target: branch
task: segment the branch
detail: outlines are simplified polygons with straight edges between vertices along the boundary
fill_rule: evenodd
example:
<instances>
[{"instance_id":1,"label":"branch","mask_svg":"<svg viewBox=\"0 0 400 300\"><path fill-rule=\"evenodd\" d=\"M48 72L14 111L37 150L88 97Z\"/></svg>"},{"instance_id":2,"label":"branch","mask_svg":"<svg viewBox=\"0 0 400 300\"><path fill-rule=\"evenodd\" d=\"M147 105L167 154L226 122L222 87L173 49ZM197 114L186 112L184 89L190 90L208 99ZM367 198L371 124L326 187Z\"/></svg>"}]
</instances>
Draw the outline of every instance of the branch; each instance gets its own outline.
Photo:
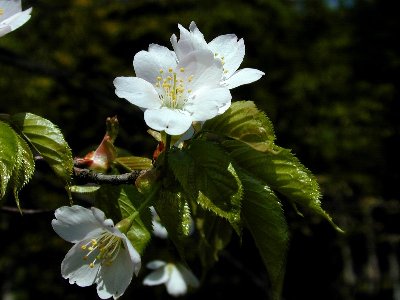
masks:
<instances>
[{"instance_id":1,"label":"branch","mask_svg":"<svg viewBox=\"0 0 400 300\"><path fill-rule=\"evenodd\" d=\"M85 163L81 163L78 159L74 159L73 177L82 183L108 184L116 185L127 184L133 184L140 175L144 174L148 170L133 170L132 172L123 174L113 175L98 173L95 171L85 168L86 164ZM34 157L35 161L44 161L43 156L38 155Z\"/></svg>"},{"instance_id":2,"label":"branch","mask_svg":"<svg viewBox=\"0 0 400 300\"><path fill-rule=\"evenodd\" d=\"M74 167L73 172L76 179L80 181L85 183L108 184L116 185L125 184L133 184L138 177L143 174L148 170L135 170L129 173L120 174L116 175L108 175L100 173L84 168Z\"/></svg>"},{"instance_id":3,"label":"branch","mask_svg":"<svg viewBox=\"0 0 400 300\"><path fill-rule=\"evenodd\" d=\"M24 215L42 214L45 213L53 213L54 211L55 210L41 209L18 209L17 207L3 206L1 208L0 206L0 211L12 213L20 213Z\"/></svg>"}]
</instances>

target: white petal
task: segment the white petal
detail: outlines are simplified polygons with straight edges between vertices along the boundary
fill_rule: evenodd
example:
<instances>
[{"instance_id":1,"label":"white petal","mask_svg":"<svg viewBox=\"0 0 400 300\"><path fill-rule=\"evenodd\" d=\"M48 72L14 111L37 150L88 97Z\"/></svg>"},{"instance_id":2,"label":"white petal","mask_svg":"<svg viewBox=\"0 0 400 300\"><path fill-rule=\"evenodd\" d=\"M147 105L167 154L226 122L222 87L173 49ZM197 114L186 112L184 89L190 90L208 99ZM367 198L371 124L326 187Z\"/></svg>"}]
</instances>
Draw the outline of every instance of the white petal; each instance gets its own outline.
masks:
<instances>
[{"instance_id":1,"label":"white petal","mask_svg":"<svg viewBox=\"0 0 400 300\"><path fill-rule=\"evenodd\" d=\"M151 205L150 209L152 216L153 235L154 234L156 236L164 239L168 237L168 233L165 227L161 224L160 219L154 207L152 206Z\"/></svg>"},{"instance_id":2,"label":"white petal","mask_svg":"<svg viewBox=\"0 0 400 300\"><path fill-rule=\"evenodd\" d=\"M155 220L152 220L153 232L153 234L157 237L164 239L168 237L168 233L165 227L159 222Z\"/></svg>"},{"instance_id":3,"label":"white petal","mask_svg":"<svg viewBox=\"0 0 400 300\"><path fill-rule=\"evenodd\" d=\"M161 267L166 265L166 262L159 260L154 260L146 264L146 267L150 269L157 269Z\"/></svg>"},{"instance_id":4,"label":"white petal","mask_svg":"<svg viewBox=\"0 0 400 300\"><path fill-rule=\"evenodd\" d=\"M190 112L193 121L205 121L214 117L219 114L219 109L222 107L226 107L230 102L232 98L230 92L227 88L215 88L213 89L204 89L200 90L197 94L193 95L194 97L189 100L184 107L184 109Z\"/></svg>"},{"instance_id":5,"label":"white petal","mask_svg":"<svg viewBox=\"0 0 400 300\"><path fill-rule=\"evenodd\" d=\"M206 49L208 48L207 43L204 38L204 36L197 27L197 26L194 21L192 21L189 27L190 33L191 31L192 42L194 50Z\"/></svg>"},{"instance_id":6,"label":"white petal","mask_svg":"<svg viewBox=\"0 0 400 300\"><path fill-rule=\"evenodd\" d=\"M187 291L187 285L183 278L182 274L179 271L173 264L167 264L168 269L169 267L170 277L166 285L168 293L173 296L177 296L184 295Z\"/></svg>"},{"instance_id":7,"label":"white petal","mask_svg":"<svg viewBox=\"0 0 400 300\"><path fill-rule=\"evenodd\" d=\"M149 53L153 55L153 56L157 61L162 69L166 70L171 67L174 68L177 64L177 58L175 52L172 51L166 47L155 44L150 44L149 49Z\"/></svg>"},{"instance_id":8,"label":"white petal","mask_svg":"<svg viewBox=\"0 0 400 300\"><path fill-rule=\"evenodd\" d=\"M106 299L112 296L116 299L121 296L129 285L132 279L135 267L131 259L130 254L127 248L121 248L116 259L110 264L112 265L103 264L99 271L98 276L96 280L98 296L102 299Z\"/></svg>"},{"instance_id":9,"label":"white petal","mask_svg":"<svg viewBox=\"0 0 400 300\"><path fill-rule=\"evenodd\" d=\"M52 226L56 233L65 240L70 242L75 243L84 239L97 235L103 231L100 223L96 219L93 215L91 210L77 205L70 207L66 206L59 208L55 211L55 217L57 218L52 220Z\"/></svg>"},{"instance_id":10,"label":"white petal","mask_svg":"<svg viewBox=\"0 0 400 300\"><path fill-rule=\"evenodd\" d=\"M198 279L191 271L181 264L177 264L176 266L181 273L186 283L190 286L195 288L199 287L200 283Z\"/></svg>"},{"instance_id":11,"label":"white petal","mask_svg":"<svg viewBox=\"0 0 400 300\"><path fill-rule=\"evenodd\" d=\"M123 235L123 240L124 246L128 251L129 256L132 264L133 264L134 268L133 269L135 274L138 275L139 272L141 268L141 258L139 254L125 235Z\"/></svg>"},{"instance_id":12,"label":"white petal","mask_svg":"<svg viewBox=\"0 0 400 300\"><path fill-rule=\"evenodd\" d=\"M246 84L251 83L260 79L265 73L259 70L250 68L245 68L240 70L235 73L229 78L222 83L225 86L230 89L234 88L238 86Z\"/></svg>"},{"instance_id":13,"label":"white petal","mask_svg":"<svg viewBox=\"0 0 400 300\"><path fill-rule=\"evenodd\" d=\"M103 231L109 232L111 234L117 236L121 238L126 238L116 227L115 229L114 223L112 219L106 219L104 212L99 209L95 207L91 207L92 214L99 223Z\"/></svg>"},{"instance_id":14,"label":"white petal","mask_svg":"<svg viewBox=\"0 0 400 300\"><path fill-rule=\"evenodd\" d=\"M0 16L0 22L1 22L6 19L7 19L11 16L17 14L17 13L22 11L21 0L3 0L1 1L0 2L0 8L4 9L3 10L3 14L1 15Z\"/></svg>"},{"instance_id":15,"label":"white petal","mask_svg":"<svg viewBox=\"0 0 400 300\"><path fill-rule=\"evenodd\" d=\"M193 21L192 21L189 26L189 29L192 34L197 42L197 43L202 44L204 40L205 43L205 41L204 36L197 27L196 23Z\"/></svg>"},{"instance_id":16,"label":"white petal","mask_svg":"<svg viewBox=\"0 0 400 300\"><path fill-rule=\"evenodd\" d=\"M116 89L115 92L118 97L127 99L129 102L142 108L160 108L161 104L158 94L153 85L143 79L135 77L116 77L113 82Z\"/></svg>"},{"instance_id":17,"label":"white petal","mask_svg":"<svg viewBox=\"0 0 400 300\"><path fill-rule=\"evenodd\" d=\"M173 135L179 135L184 133L191 126L192 120L190 116L186 113L184 111L172 109L165 107L160 108L162 109L149 109L145 111L144 116L145 121L148 126L155 130L160 131L164 131L168 134Z\"/></svg>"},{"instance_id":18,"label":"white petal","mask_svg":"<svg viewBox=\"0 0 400 300\"><path fill-rule=\"evenodd\" d=\"M2 22L4 24L8 24L6 25L10 26L12 31L18 28L24 24L31 18L30 13L31 15L32 8L30 8L26 10L15 14Z\"/></svg>"},{"instance_id":19,"label":"white petal","mask_svg":"<svg viewBox=\"0 0 400 300\"><path fill-rule=\"evenodd\" d=\"M85 240L78 243L73 246L66 255L61 265L61 273L64 278L69 280L69 284L76 284L82 287L91 285L94 283L100 267L99 263L95 264L93 268L90 268L89 264L93 261L95 257L98 253L92 253L86 261L82 258L88 253L81 249L82 246L90 242L90 240Z\"/></svg>"},{"instance_id":20,"label":"white petal","mask_svg":"<svg viewBox=\"0 0 400 300\"><path fill-rule=\"evenodd\" d=\"M214 56L211 51L207 50L199 50L190 53L181 59L177 67L178 68L184 67L185 72L185 76L189 77L192 76L192 81L190 87L194 91L200 88L209 87L214 87L218 86L221 78L223 70L221 62L214 59Z\"/></svg>"},{"instance_id":21,"label":"white petal","mask_svg":"<svg viewBox=\"0 0 400 300\"><path fill-rule=\"evenodd\" d=\"M144 278L143 283L144 285L153 286L163 284L167 282L169 278L169 275L165 267L162 267L152 272Z\"/></svg>"},{"instance_id":22,"label":"white petal","mask_svg":"<svg viewBox=\"0 0 400 300\"><path fill-rule=\"evenodd\" d=\"M10 32L11 32L11 27L7 25L4 25L0 24L0 37L1 37Z\"/></svg>"},{"instance_id":23,"label":"white petal","mask_svg":"<svg viewBox=\"0 0 400 300\"><path fill-rule=\"evenodd\" d=\"M166 73L169 68L176 68L177 62L176 55L172 51L165 47L154 44L149 46L149 51L141 51L137 53L134 57L133 64L135 70L136 76L145 80L153 84L155 84L158 76L160 76L160 70L162 70Z\"/></svg>"},{"instance_id":24,"label":"white petal","mask_svg":"<svg viewBox=\"0 0 400 300\"><path fill-rule=\"evenodd\" d=\"M182 142L191 138L192 138L195 133L195 130L193 126L191 126L179 139L174 145L175 147L179 147Z\"/></svg>"},{"instance_id":25,"label":"white petal","mask_svg":"<svg viewBox=\"0 0 400 300\"><path fill-rule=\"evenodd\" d=\"M179 41L175 35L171 35L171 42L174 50L179 60L180 60L185 56L191 52L198 50L207 48L207 44L201 32L197 29L196 25L193 21L190 26L190 32L181 25L177 24L180 31L180 36Z\"/></svg>"},{"instance_id":26,"label":"white petal","mask_svg":"<svg viewBox=\"0 0 400 300\"><path fill-rule=\"evenodd\" d=\"M218 115L220 115L224 113L231 105L231 101L228 102L224 105L218 109Z\"/></svg>"},{"instance_id":27,"label":"white petal","mask_svg":"<svg viewBox=\"0 0 400 300\"><path fill-rule=\"evenodd\" d=\"M226 78L230 77L239 67L243 60L245 53L245 47L243 39L240 39L238 42L236 35L232 34L223 35L219 36L209 43L209 47L213 52L218 54L217 58L224 57L224 74Z\"/></svg>"}]
</instances>

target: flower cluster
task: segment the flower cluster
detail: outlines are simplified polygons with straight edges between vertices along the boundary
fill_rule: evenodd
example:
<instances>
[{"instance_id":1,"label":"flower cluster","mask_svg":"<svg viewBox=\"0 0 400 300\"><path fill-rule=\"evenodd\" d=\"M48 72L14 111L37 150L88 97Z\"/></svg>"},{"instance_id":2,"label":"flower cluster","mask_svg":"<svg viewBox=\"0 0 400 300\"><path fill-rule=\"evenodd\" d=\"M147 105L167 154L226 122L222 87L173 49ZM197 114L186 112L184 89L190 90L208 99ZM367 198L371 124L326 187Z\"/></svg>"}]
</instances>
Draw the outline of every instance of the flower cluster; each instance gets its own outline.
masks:
<instances>
[{"instance_id":1,"label":"flower cluster","mask_svg":"<svg viewBox=\"0 0 400 300\"><path fill-rule=\"evenodd\" d=\"M239 69L245 54L244 41L232 34L222 35L208 43L193 21L188 30L179 25L180 37L172 35L171 40L173 51L163 46L151 44L147 51L140 51L134 56L133 65L137 77L117 77L114 81L116 95L141 108L144 112L144 119L148 126L157 131L176 136L182 140L193 134L193 122L201 123L225 112L231 106L231 96L230 89L256 81L265 74L261 71L249 68ZM89 209L75 205L70 207L62 207L56 210L52 225L57 234L67 241L74 244L65 257L61 265L61 273L70 283L85 287L96 283L98 296L103 299L112 297L116 299L122 295L131 282L133 274L137 275L141 267L141 257L125 234L129 229L124 225L127 218L115 226L111 219L107 219L102 211L93 207ZM180 263L167 262L156 260L146 265L154 271L144 278L143 285L152 285L165 284L168 293L173 296L185 295L189 287L199 287L199 281L192 272ZM102 169L108 168L109 158L115 155L111 137L106 135L101 145L96 151L84 159L90 163L96 162ZM151 206L153 230L154 235L163 238L168 237L168 232L162 225L155 210ZM0 23L12 24L11 18L16 18L17 14ZM195 229L192 223L191 231Z\"/></svg>"},{"instance_id":2,"label":"flower cluster","mask_svg":"<svg viewBox=\"0 0 400 300\"><path fill-rule=\"evenodd\" d=\"M32 8L26 9L28 10L22 11L21 0L0 0L0 37L18 28L24 24L30 19L31 15Z\"/></svg>"},{"instance_id":3,"label":"flower cluster","mask_svg":"<svg viewBox=\"0 0 400 300\"><path fill-rule=\"evenodd\" d=\"M174 52L166 47L154 44L150 45L148 51L140 51L134 56L133 65L137 77L117 77L114 81L116 96L125 99L144 110L144 118L147 125L156 131L164 131L170 135L182 135L191 128L193 122L200 122L208 120L226 111L231 103L230 89L245 84L253 82L261 78L265 74L259 70L247 68L238 70L245 54L245 47L243 39L238 40L235 34L222 35L208 43L193 21L187 30L179 24L180 38L172 34L171 41Z\"/></svg>"}]
</instances>

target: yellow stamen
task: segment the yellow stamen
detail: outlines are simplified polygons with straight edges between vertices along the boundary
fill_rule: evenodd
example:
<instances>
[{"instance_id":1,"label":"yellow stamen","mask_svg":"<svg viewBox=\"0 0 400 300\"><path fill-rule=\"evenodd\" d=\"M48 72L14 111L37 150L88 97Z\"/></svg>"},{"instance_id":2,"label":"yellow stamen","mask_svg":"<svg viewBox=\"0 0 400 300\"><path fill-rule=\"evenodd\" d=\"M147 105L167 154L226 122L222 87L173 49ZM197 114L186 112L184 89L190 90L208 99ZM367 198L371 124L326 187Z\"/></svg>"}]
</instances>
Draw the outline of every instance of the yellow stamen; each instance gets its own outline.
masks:
<instances>
[{"instance_id":1,"label":"yellow stamen","mask_svg":"<svg viewBox=\"0 0 400 300\"><path fill-rule=\"evenodd\" d=\"M160 88L163 90L159 90L159 97L161 101L163 106L178 109L182 108L187 99L188 90L186 85L192 81L194 76L193 75L189 76L180 77L180 74L186 71L184 67L181 67L177 69L171 67L167 68L168 72L165 76L157 76L154 85L156 88ZM109 252L113 254L113 251Z\"/></svg>"},{"instance_id":2,"label":"yellow stamen","mask_svg":"<svg viewBox=\"0 0 400 300\"><path fill-rule=\"evenodd\" d=\"M0 8L0 15L3 15L4 13L4 9Z\"/></svg>"}]
</instances>

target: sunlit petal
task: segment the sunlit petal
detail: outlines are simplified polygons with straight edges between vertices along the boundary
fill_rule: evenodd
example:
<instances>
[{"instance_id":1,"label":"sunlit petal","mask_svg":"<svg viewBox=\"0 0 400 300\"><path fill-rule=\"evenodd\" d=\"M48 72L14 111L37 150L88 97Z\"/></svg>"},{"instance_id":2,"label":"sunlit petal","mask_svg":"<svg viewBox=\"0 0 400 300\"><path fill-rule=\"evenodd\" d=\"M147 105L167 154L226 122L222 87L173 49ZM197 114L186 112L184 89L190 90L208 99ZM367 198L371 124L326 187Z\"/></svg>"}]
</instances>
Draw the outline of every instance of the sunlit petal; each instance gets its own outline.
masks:
<instances>
[{"instance_id":1,"label":"sunlit petal","mask_svg":"<svg viewBox=\"0 0 400 300\"><path fill-rule=\"evenodd\" d=\"M192 120L188 113L184 111L163 107L157 110L149 109L145 111L144 116L145 121L148 126L155 130L160 131L164 131L168 134L173 135L179 135L184 133L191 126Z\"/></svg>"},{"instance_id":2,"label":"sunlit petal","mask_svg":"<svg viewBox=\"0 0 400 300\"><path fill-rule=\"evenodd\" d=\"M141 51L137 53L134 57L133 64L135 72L137 77L141 78L152 84L156 84L156 79L160 74L161 69L165 72L170 68L175 68L177 64L177 59L175 53L167 48L156 44L151 44L149 47L149 51Z\"/></svg>"},{"instance_id":3,"label":"sunlit petal","mask_svg":"<svg viewBox=\"0 0 400 300\"><path fill-rule=\"evenodd\" d=\"M159 108L161 105L158 95L157 91L154 89L153 85L143 79L135 77L118 77L114 79L115 92L118 97L127 99L129 102L142 108Z\"/></svg>"},{"instance_id":4,"label":"sunlit petal","mask_svg":"<svg viewBox=\"0 0 400 300\"><path fill-rule=\"evenodd\" d=\"M5 1L0 1L0 8L2 9L2 13L0 15L0 37L18 28L24 24L31 18L32 7L22 12L21 1L17 0L12 0L14 1L9 0Z\"/></svg>"},{"instance_id":5,"label":"sunlit petal","mask_svg":"<svg viewBox=\"0 0 400 300\"><path fill-rule=\"evenodd\" d=\"M219 108L229 106L232 98L229 90L224 88L215 88L213 89L203 89L197 94L189 100L185 107L186 110L190 112L193 121L204 121L212 118L219 114Z\"/></svg>"},{"instance_id":6,"label":"sunlit petal","mask_svg":"<svg viewBox=\"0 0 400 300\"><path fill-rule=\"evenodd\" d=\"M229 78L223 82L223 85L230 89L259 80L265 73L259 70L250 68L243 68L245 69L241 69L236 72Z\"/></svg>"},{"instance_id":7,"label":"sunlit petal","mask_svg":"<svg viewBox=\"0 0 400 300\"><path fill-rule=\"evenodd\" d=\"M208 44L210 48L213 51L217 58L222 60L224 64L224 76L229 77L238 69L243 60L245 53L245 47L243 39L240 39L238 42L236 35L232 34L228 34L226 35L222 35L216 38Z\"/></svg>"}]
</instances>

